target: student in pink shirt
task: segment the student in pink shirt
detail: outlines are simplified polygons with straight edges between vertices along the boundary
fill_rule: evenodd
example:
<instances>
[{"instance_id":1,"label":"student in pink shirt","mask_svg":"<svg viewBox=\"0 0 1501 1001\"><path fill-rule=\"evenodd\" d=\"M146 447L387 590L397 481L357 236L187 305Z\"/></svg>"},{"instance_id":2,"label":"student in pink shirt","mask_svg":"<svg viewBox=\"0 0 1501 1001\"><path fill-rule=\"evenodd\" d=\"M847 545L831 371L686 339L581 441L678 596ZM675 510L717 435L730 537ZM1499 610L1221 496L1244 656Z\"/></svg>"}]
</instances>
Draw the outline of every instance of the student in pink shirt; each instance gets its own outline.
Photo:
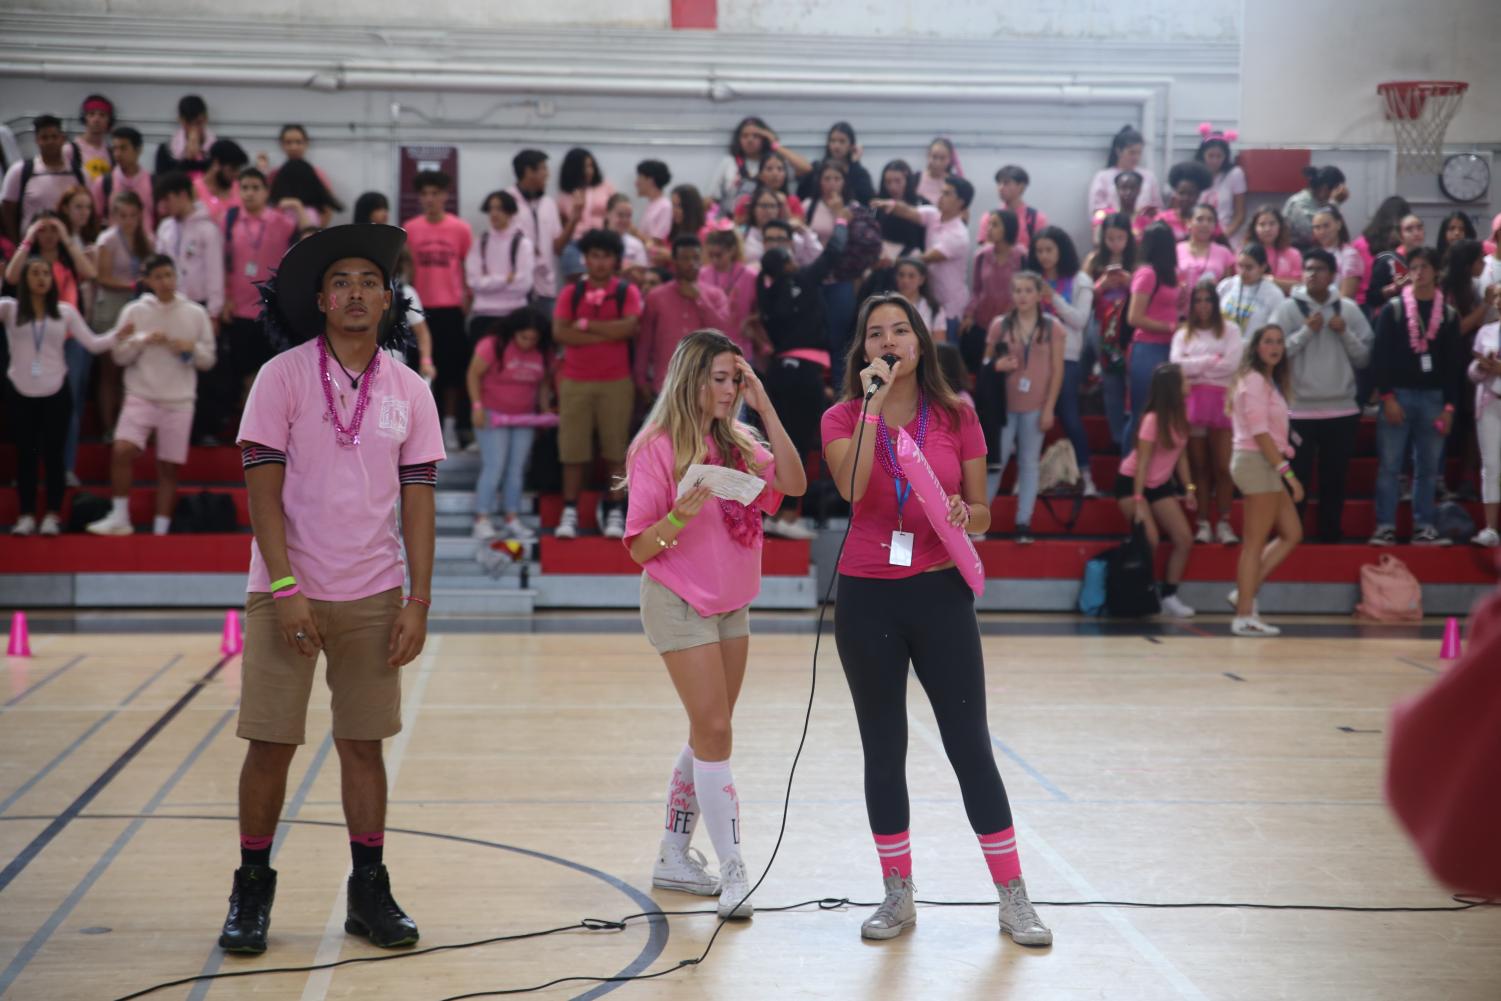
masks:
<instances>
[{"instance_id":1,"label":"student in pink shirt","mask_svg":"<svg viewBox=\"0 0 1501 1001\"><path fill-rule=\"evenodd\" d=\"M153 535L167 535L175 505L179 468L187 460L199 374L215 367L217 341L206 309L177 295L175 266L164 254L148 258L143 268L149 293L125 308L112 352L115 363L124 368L125 401L115 427L111 455L112 510L86 527L92 534L119 536L133 533L128 507L133 465L155 436L158 480Z\"/></svg>"},{"instance_id":2,"label":"student in pink shirt","mask_svg":"<svg viewBox=\"0 0 1501 1001\"><path fill-rule=\"evenodd\" d=\"M277 140L285 158L283 166L294 161L305 161L310 142L308 133L302 124L290 123L282 126ZM265 153L258 153L255 160L258 167L273 185L281 170L271 167L269 159ZM331 224L336 209L334 204L319 206L316 211L316 225L323 229ZM314 166L314 174L328 190L332 192L332 182L322 170Z\"/></svg>"},{"instance_id":3,"label":"student in pink shirt","mask_svg":"<svg viewBox=\"0 0 1501 1001\"><path fill-rule=\"evenodd\" d=\"M223 232L206 205L197 201L191 179L185 174L175 172L157 176L156 192L162 215L156 235L156 251L172 257L178 274L178 293L206 307L216 325L223 311L225 296L225 260Z\"/></svg>"},{"instance_id":4,"label":"student in pink shirt","mask_svg":"<svg viewBox=\"0 0 1501 1001\"><path fill-rule=\"evenodd\" d=\"M1234 441L1231 474L1244 499L1243 537L1237 572L1237 588L1228 596L1236 611L1231 630L1236 636L1263 637L1277 636L1281 631L1260 619L1255 596L1268 577L1302 540L1302 525L1295 505L1303 500L1305 490L1291 469L1290 418L1286 394L1291 376L1283 329L1270 323L1254 333L1243 354L1240 368L1229 390ZM1267 543L1275 529L1276 540Z\"/></svg>"},{"instance_id":5,"label":"student in pink shirt","mask_svg":"<svg viewBox=\"0 0 1501 1001\"><path fill-rule=\"evenodd\" d=\"M237 182L240 171L248 165L248 156L238 144L230 140L218 140L209 148L209 169L193 178L194 189L198 201L207 207L214 220L222 225L226 213L230 207L239 205L241 200Z\"/></svg>"},{"instance_id":6,"label":"student in pink shirt","mask_svg":"<svg viewBox=\"0 0 1501 1001\"><path fill-rule=\"evenodd\" d=\"M257 283L268 279L296 235L296 224L288 214L268 207L269 187L265 175L256 168L248 168L240 173L238 184L240 204L227 209L223 220L227 247L226 301L220 318L228 355L226 359L235 380L234 392L241 406L258 371L272 356L271 344L260 321L261 299Z\"/></svg>"},{"instance_id":7,"label":"student in pink shirt","mask_svg":"<svg viewBox=\"0 0 1501 1001\"><path fill-rule=\"evenodd\" d=\"M1284 294L1290 293L1292 288L1302 283L1302 253L1291 245L1292 233L1279 209L1271 206L1262 206L1252 215L1249 228L1249 240L1260 243L1265 250L1268 262L1268 274Z\"/></svg>"},{"instance_id":8,"label":"student in pink shirt","mask_svg":"<svg viewBox=\"0 0 1501 1001\"><path fill-rule=\"evenodd\" d=\"M248 742L239 782L239 861L219 946L230 953L264 953L278 874L269 865L288 772L304 731L318 653L324 653L352 869L346 881L346 931L384 949L412 945L420 939L417 926L395 901L383 853L386 810L382 741L401 731L401 670L422 653L432 599L437 465L445 456L433 395L415 371L392 361L386 349L406 342L406 318L399 312L386 321L395 301L394 270L406 234L390 226L350 225L320 231L295 244L280 261L268 289L267 320L277 343L292 343L258 373L239 432L253 527L237 735Z\"/></svg>"},{"instance_id":9,"label":"student in pink shirt","mask_svg":"<svg viewBox=\"0 0 1501 1001\"><path fill-rule=\"evenodd\" d=\"M789 151L770 151L762 160L759 169L755 176L755 187L737 197L733 209L734 220L738 223L744 223L749 213L749 208L756 191L762 188L775 192L785 207L783 218L805 219L806 213L804 203L794 191L794 170L789 161Z\"/></svg>"},{"instance_id":10,"label":"student in pink shirt","mask_svg":"<svg viewBox=\"0 0 1501 1001\"><path fill-rule=\"evenodd\" d=\"M633 221L634 212L630 197L622 193L615 193L607 204L605 228L621 236L624 249L621 264L621 273L634 284L639 284L640 277L650 266L651 256Z\"/></svg>"},{"instance_id":11,"label":"student in pink shirt","mask_svg":"<svg viewBox=\"0 0 1501 1001\"><path fill-rule=\"evenodd\" d=\"M624 475L635 394L629 348L637 334L644 303L638 289L617 276L624 247L620 235L610 230L590 230L580 242L587 274L561 292L554 311L554 338L564 349L558 384L559 408L559 458L563 466L563 513L555 535L562 540L578 536L577 501L596 460L595 439L599 442L598 454L609 467L610 490L605 501L603 534L610 539L624 537L626 517L624 489L618 484Z\"/></svg>"},{"instance_id":12,"label":"student in pink shirt","mask_svg":"<svg viewBox=\"0 0 1501 1001\"><path fill-rule=\"evenodd\" d=\"M1391 251L1401 244L1400 223L1412 211L1409 201L1398 195L1392 195L1383 200L1360 235L1350 243L1362 260L1362 279L1354 300L1362 305L1366 302L1375 261L1378 256Z\"/></svg>"},{"instance_id":13,"label":"student in pink shirt","mask_svg":"<svg viewBox=\"0 0 1501 1001\"><path fill-rule=\"evenodd\" d=\"M1022 877L1009 799L995 763L986 711L985 673L973 593L921 505L911 498L912 487L892 441L901 427L913 439L947 498L947 522L953 529L984 534L991 522L985 485L985 441L973 409L960 401L943 377L935 344L910 302L896 293L869 297L860 308L839 402L822 416L824 454L838 491L852 506L851 524L838 566L835 638L856 713L863 754L865 801L885 890L884 902L861 926L861 937L885 941L916 925L906 770L909 668L927 693L1000 903L999 928L1020 945L1048 945L1053 936L1035 912Z\"/></svg>"},{"instance_id":14,"label":"student in pink shirt","mask_svg":"<svg viewBox=\"0 0 1501 1001\"><path fill-rule=\"evenodd\" d=\"M81 103L79 116L85 131L74 139L73 145L79 152L79 164L89 185L110 173L114 163L112 157L110 132L116 125L113 102L103 95L89 94Z\"/></svg>"},{"instance_id":15,"label":"student in pink shirt","mask_svg":"<svg viewBox=\"0 0 1501 1001\"><path fill-rule=\"evenodd\" d=\"M535 253L533 245L516 221L519 208L513 196L504 191L494 191L485 197L480 210L488 217L488 226L468 251L465 261L466 280L473 297L468 329L469 340L476 345L492 329L496 321L527 305L535 280Z\"/></svg>"},{"instance_id":16,"label":"student in pink shirt","mask_svg":"<svg viewBox=\"0 0 1501 1001\"><path fill-rule=\"evenodd\" d=\"M465 280L464 264L474 240L469 224L446 209L453 181L442 171L420 171L413 182L423 213L403 223L415 265L413 284L422 300L426 321L432 336L436 375L432 388L439 401L445 445L450 451L460 448L459 430L470 431L469 403L463 383L473 349L465 330L464 311L471 295Z\"/></svg>"},{"instance_id":17,"label":"student in pink shirt","mask_svg":"<svg viewBox=\"0 0 1501 1001\"><path fill-rule=\"evenodd\" d=\"M608 202L616 192L612 184L606 180L592 152L579 146L567 151L560 167L558 204L564 233L568 236L565 245L559 248L561 274L564 281L570 281L584 270L581 253L576 246L583 234L593 229L604 228Z\"/></svg>"},{"instance_id":18,"label":"student in pink shirt","mask_svg":"<svg viewBox=\"0 0 1501 1001\"><path fill-rule=\"evenodd\" d=\"M505 520L501 531L510 539L526 542L535 541L535 532L520 520L521 494L537 427L556 426L557 416L552 412L551 386L554 352L549 319L534 309L524 305L496 321L478 337L467 375L468 391L473 402L473 419L482 459L476 490L473 537L484 541L498 534L492 522L498 491L503 493Z\"/></svg>"},{"instance_id":19,"label":"student in pink shirt","mask_svg":"<svg viewBox=\"0 0 1501 1001\"><path fill-rule=\"evenodd\" d=\"M669 363L680 342L695 330L708 329L723 332L728 325L729 303L723 292L712 285L701 284L700 277L703 245L696 237L679 236L672 247L675 280L652 291L646 298L635 343L633 373L638 392L643 399L652 400L660 393L668 374Z\"/></svg>"},{"instance_id":20,"label":"student in pink shirt","mask_svg":"<svg viewBox=\"0 0 1501 1001\"><path fill-rule=\"evenodd\" d=\"M549 170L547 153L533 149L523 149L513 157L512 164L517 183L508 190L518 204L518 224L532 242L536 252L536 272L534 288L534 304L547 315L551 315L559 288L557 254L567 240L557 202L546 193Z\"/></svg>"},{"instance_id":21,"label":"student in pink shirt","mask_svg":"<svg viewBox=\"0 0 1501 1001\"><path fill-rule=\"evenodd\" d=\"M678 754L667 786L666 820L651 880L656 888L717 897L720 918L748 918L753 913L748 875L741 853L742 825L731 765L732 716L746 673L750 631L749 605L761 588L762 514L774 514L784 496L800 496L807 487L803 465L759 378L735 345L719 331L700 330L683 340L673 353L662 390L630 448L627 469L630 498L624 543L632 558L644 568L641 581L641 620L648 640L660 655L687 715L689 739ZM714 496L705 485L678 486L693 464L723 465L766 482L750 505ZM689 849L699 819L706 825L719 865L717 879ZM737 419L743 404L756 413L767 439Z\"/></svg>"},{"instance_id":22,"label":"student in pink shirt","mask_svg":"<svg viewBox=\"0 0 1501 1001\"><path fill-rule=\"evenodd\" d=\"M0 184L0 232L14 239L25 233L41 212L55 209L63 193L75 184L86 185L87 180L80 165L76 164L65 151L65 141L61 122L57 117L43 114L31 119L38 155L30 159L17 160L8 167Z\"/></svg>"},{"instance_id":23,"label":"student in pink shirt","mask_svg":"<svg viewBox=\"0 0 1501 1001\"><path fill-rule=\"evenodd\" d=\"M1235 253L1215 238L1216 216L1213 207L1201 204L1193 207L1185 239L1178 243L1176 248L1180 286L1192 289L1205 279L1215 284L1235 272Z\"/></svg>"},{"instance_id":24,"label":"student in pink shirt","mask_svg":"<svg viewBox=\"0 0 1501 1001\"><path fill-rule=\"evenodd\" d=\"M1195 541L1184 511L1193 514L1197 508L1197 489L1191 477L1185 446L1191 437L1185 401L1188 390L1187 379L1179 365L1165 363L1154 372L1136 443L1120 464L1113 491L1123 514L1132 522L1142 524L1154 552L1165 533L1173 547L1159 592L1163 613L1175 618L1191 618L1196 612L1177 595Z\"/></svg>"},{"instance_id":25,"label":"student in pink shirt","mask_svg":"<svg viewBox=\"0 0 1501 1001\"><path fill-rule=\"evenodd\" d=\"M1126 124L1112 139L1106 167L1093 176L1088 195L1088 208L1091 215L1102 210L1109 212L1123 210L1115 183L1118 173L1134 171L1141 175L1141 196L1135 209L1160 211L1163 207L1160 187L1154 174L1140 165L1144 147L1144 136L1134 127Z\"/></svg>"},{"instance_id":26,"label":"student in pink shirt","mask_svg":"<svg viewBox=\"0 0 1501 1001\"><path fill-rule=\"evenodd\" d=\"M728 309L723 330L748 359L753 357L751 336L745 327L756 309L755 271L744 262L739 236L734 230L713 230L705 238L705 251L708 261L700 271L699 282L701 286L710 286L724 294Z\"/></svg>"},{"instance_id":27,"label":"student in pink shirt","mask_svg":"<svg viewBox=\"0 0 1501 1001\"><path fill-rule=\"evenodd\" d=\"M1171 203L1159 218L1171 228L1177 240L1187 239L1196 208L1200 203L1204 193L1212 186L1212 177L1209 171L1203 164L1196 161L1185 161L1172 167L1168 175L1168 185L1173 194ZM1213 235L1218 235L1218 222L1216 214Z\"/></svg>"},{"instance_id":28,"label":"student in pink shirt","mask_svg":"<svg viewBox=\"0 0 1501 1001\"><path fill-rule=\"evenodd\" d=\"M1014 165L1005 165L998 170L995 176L998 199L1001 207L1010 211L1017 217L1019 224L1016 245L1025 251L1029 246L1034 235L1049 225L1048 217L1038 209L1026 205L1023 200L1024 194L1031 180L1025 168ZM982 217L978 231L981 242L985 242L989 229L990 212Z\"/></svg>"},{"instance_id":29,"label":"student in pink shirt","mask_svg":"<svg viewBox=\"0 0 1501 1001\"><path fill-rule=\"evenodd\" d=\"M154 199L152 175L139 163L144 139L140 132L127 126L119 126L110 133L110 144L114 166L109 172L91 182L90 189L101 217L108 217L113 195L127 190L133 191L146 207L142 222L148 232L154 232Z\"/></svg>"},{"instance_id":30,"label":"student in pink shirt","mask_svg":"<svg viewBox=\"0 0 1501 1001\"><path fill-rule=\"evenodd\" d=\"M1237 138L1236 131L1217 131L1208 123L1201 123L1199 130L1203 139L1196 152L1194 159L1205 166L1211 174L1212 182L1200 199L1216 209L1219 232L1236 246L1240 246L1240 230L1246 219L1246 203L1247 181L1243 170L1236 163L1229 144Z\"/></svg>"},{"instance_id":31,"label":"student in pink shirt","mask_svg":"<svg viewBox=\"0 0 1501 1001\"><path fill-rule=\"evenodd\" d=\"M921 256L929 268L929 278L933 292L948 317L947 340L956 341L960 330L960 318L967 315L970 296L965 284L965 271L970 258L970 244L964 216L973 200L974 186L960 176L949 176L935 205L913 206L894 199L875 199L870 207L924 225L926 232L926 249ZM935 140L935 144L944 143L948 140Z\"/></svg>"},{"instance_id":32,"label":"student in pink shirt","mask_svg":"<svg viewBox=\"0 0 1501 1001\"><path fill-rule=\"evenodd\" d=\"M1188 452L1198 496L1202 499L1196 541L1207 544L1213 538L1225 546L1239 543L1230 522L1234 490L1230 474L1232 429L1226 406L1227 387L1240 366L1242 347L1241 329L1222 315L1219 294L1209 279L1202 279L1192 287L1188 318L1173 336L1169 359L1181 368L1189 382L1188 417L1191 430ZM1210 519L1217 509L1220 517L1212 537Z\"/></svg>"},{"instance_id":33,"label":"student in pink shirt","mask_svg":"<svg viewBox=\"0 0 1501 1001\"><path fill-rule=\"evenodd\" d=\"M1012 310L1012 277L1025 266L1026 252L1016 244L1020 238L1018 218L1007 208L989 214L986 240L973 254L973 277L970 294L959 325L961 331L974 327L988 332L994 319Z\"/></svg>"},{"instance_id":34,"label":"student in pink shirt","mask_svg":"<svg viewBox=\"0 0 1501 1001\"><path fill-rule=\"evenodd\" d=\"M1365 277L1364 267L1358 252L1351 244L1348 228L1339 209L1332 205L1327 205L1315 210L1311 224L1314 245L1329 252L1336 260L1338 269L1336 289L1343 298L1354 299Z\"/></svg>"},{"instance_id":35,"label":"student in pink shirt","mask_svg":"<svg viewBox=\"0 0 1501 1001\"><path fill-rule=\"evenodd\" d=\"M649 251L655 248L665 249L666 241L672 225L672 202L666 192L672 176L668 165L659 160L651 159L638 162L636 169L636 195L646 200L646 205L642 213L638 230Z\"/></svg>"},{"instance_id":36,"label":"student in pink shirt","mask_svg":"<svg viewBox=\"0 0 1501 1001\"><path fill-rule=\"evenodd\" d=\"M137 284L143 276L141 271L144 261L153 253L151 241L143 224L144 204L134 191L124 190L114 196L110 216L111 226L101 234L95 246L97 290L93 322L98 333L113 328L122 309L135 297ZM106 408L106 418L114 414Z\"/></svg>"},{"instance_id":37,"label":"student in pink shirt","mask_svg":"<svg viewBox=\"0 0 1501 1001\"><path fill-rule=\"evenodd\" d=\"M1171 230L1164 223L1153 223L1144 233L1138 249L1137 267L1132 275L1126 320L1134 330L1127 361L1128 421L1123 436L1124 441L1134 441L1136 425L1149 390L1152 372L1160 365L1169 361L1171 338L1178 325L1180 289L1177 267L1176 246Z\"/></svg>"},{"instance_id":38,"label":"student in pink shirt","mask_svg":"<svg viewBox=\"0 0 1501 1001\"><path fill-rule=\"evenodd\" d=\"M917 181L915 193L928 203L936 205L943 192L944 185L952 177L962 177L963 173L960 167L958 155L951 140L945 137L936 137L930 143L926 151L924 171Z\"/></svg>"}]
</instances>

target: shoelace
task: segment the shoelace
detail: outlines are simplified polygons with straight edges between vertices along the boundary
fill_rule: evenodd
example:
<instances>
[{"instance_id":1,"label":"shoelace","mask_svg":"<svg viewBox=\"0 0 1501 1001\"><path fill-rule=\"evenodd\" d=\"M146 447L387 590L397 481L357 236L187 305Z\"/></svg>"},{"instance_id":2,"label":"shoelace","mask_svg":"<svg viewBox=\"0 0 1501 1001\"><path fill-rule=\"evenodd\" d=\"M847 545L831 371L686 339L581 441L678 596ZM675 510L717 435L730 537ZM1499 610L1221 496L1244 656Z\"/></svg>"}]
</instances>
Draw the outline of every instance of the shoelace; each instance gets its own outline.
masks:
<instances>
[{"instance_id":1,"label":"shoelace","mask_svg":"<svg viewBox=\"0 0 1501 1001\"><path fill-rule=\"evenodd\" d=\"M1008 904L1021 925L1026 927L1041 926L1041 920L1030 900L1022 889L1018 887L1005 889Z\"/></svg>"},{"instance_id":2,"label":"shoelace","mask_svg":"<svg viewBox=\"0 0 1501 1001\"><path fill-rule=\"evenodd\" d=\"M690 847L684 851L682 857L685 864L694 869L701 875L707 878L707 858L702 852L695 848Z\"/></svg>"},{"instance_id":3,"label":"shoelace","mask_svg":"<svg viewBox=\"0 0 1501 1001\"><path fill-rule=\"evenodd\" d=\"M899 912L907 891L905 886L901 886L889 892L870 920L872 924L889 926L899 923Z\"/></svg>"}]
</instances>

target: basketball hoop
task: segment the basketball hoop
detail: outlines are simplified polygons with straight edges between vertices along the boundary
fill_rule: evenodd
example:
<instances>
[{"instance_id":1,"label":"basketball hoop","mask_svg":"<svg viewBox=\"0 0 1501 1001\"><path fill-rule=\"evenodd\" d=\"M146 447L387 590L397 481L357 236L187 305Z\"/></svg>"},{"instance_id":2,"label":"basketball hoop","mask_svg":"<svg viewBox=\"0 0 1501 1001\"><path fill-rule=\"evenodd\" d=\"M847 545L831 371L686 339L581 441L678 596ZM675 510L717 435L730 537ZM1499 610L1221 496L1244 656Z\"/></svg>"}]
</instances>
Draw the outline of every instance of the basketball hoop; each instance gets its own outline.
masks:
<instances>
[{"instance_id":1,"label":"basketball hoop","mask_svg":"<svg viewBox=\"0 0 1501 1001\"><path fill-rule=\"evenodd\" d=\"M1380 84L1377 89L1386 102L1386 118L1393 123L1396 139L1398 172L1404 174L1438 173L1442 165L1442 146L1447 127L1455 114L1469 85L1459 81L1394 81Z\"/></svg>"}]
</instances>

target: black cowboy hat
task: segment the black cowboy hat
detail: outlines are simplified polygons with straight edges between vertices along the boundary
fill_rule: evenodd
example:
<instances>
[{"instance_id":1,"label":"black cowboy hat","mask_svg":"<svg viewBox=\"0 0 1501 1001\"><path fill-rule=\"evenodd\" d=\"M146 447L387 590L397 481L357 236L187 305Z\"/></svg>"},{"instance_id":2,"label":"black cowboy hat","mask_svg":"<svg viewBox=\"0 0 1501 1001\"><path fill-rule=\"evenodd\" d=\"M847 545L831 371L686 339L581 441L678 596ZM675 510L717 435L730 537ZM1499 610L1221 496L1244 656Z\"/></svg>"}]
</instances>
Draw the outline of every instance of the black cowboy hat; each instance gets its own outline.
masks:
<instances>
[{"instance_id":1,"label":"black cowboy hat","mask_svg":"<svg viewBox=\"0 0 1501 1001\"><path fill-rule=\"evenodd\" d=\"M262 318L273 341L283 346L304 342L323 333L325 320L316 302L325 274L336 261L351 258L369 260L381 270L388 288L396 291L395 273L397 261L406 243L405 230L392 225L350 224L332 227L308 235L287 250L269 280L259 284L263 305ZM407 297L397 294L382 324L381 346L404 345L409 333L406 322Z\"/></svg>"}]
</instances>

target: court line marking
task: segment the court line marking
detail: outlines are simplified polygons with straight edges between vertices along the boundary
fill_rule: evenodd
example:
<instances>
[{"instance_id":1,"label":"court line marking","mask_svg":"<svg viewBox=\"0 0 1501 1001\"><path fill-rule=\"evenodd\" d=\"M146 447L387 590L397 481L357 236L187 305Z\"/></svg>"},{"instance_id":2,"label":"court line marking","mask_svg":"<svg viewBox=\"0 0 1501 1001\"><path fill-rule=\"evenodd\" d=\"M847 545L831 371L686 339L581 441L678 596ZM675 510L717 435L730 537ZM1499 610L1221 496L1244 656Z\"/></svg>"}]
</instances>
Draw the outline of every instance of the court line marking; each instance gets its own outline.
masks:
<instances>
[{"instance_id":1,"label":"court line marking","mask_svg":"<svg viewBox=\"0 0 1501 1001\"><path fill-rule=\"evenodd\" d=\"M31 937L0 975L0 996L4 993L81 901L149 818L217 736L237 711L232 707L225 711L151 798L143 809L144 816L136 817L121 833L47 920ZM230 658L225 657L214 667L215 672Z\"/></svg>"},{"instance_id":2,"label":"court line marking","mask_svg":"<svg viewBox=\"0 0 1501 1001\"><path fill-rule=\"evenodd\" d=\"M1442 672L1430 666L1410 658L1402 656L1396 656L1395 659L1401 663L1417 668L1434 676Z\"/></svg>"},{"instance_id":3,"label":"court line marking","mask_svg":"<svg viewBox=\"0 0 1501 1001\"><path fill-rule=\"evenodd\" d=\"M14 696L0 706L0 710L7 709L18 704L38 690L44 687L85 659L88 655L81 653L56 670L47 675L33 685Z\"/></svg>"},{"instance_id":4,"label":"court line marking","mask_svg":"<svg viewBox=\"0 0 1501 1001\"><path fill-rule=\"evenodd\" d=\"M991 739L992 744L1021 768L1050 794L1055 799L1061 802L1072 802L1071 798L1050 780L1039 770L1032 765L1018 753L992 734Z\"/></svg>"},{"instance_id":5,"label":"court line marking","mask_svg":"<svg viewBox=\"0 0 1501 1001\"><path fill-rule=\"evenodd\" d=\"M386 759L387 791L395 788L417 718L442 642L442 636L430 637L424 651L410 695L405 701L401 730L393 741ZM347 940L344 924L346 909L346 882L340 880L321 939L311 965L331 963L338 959ZM309 973L301 995L301 1001L323 1001L331 984L334 970L322 970Z\"/></svg>"},{"instance_id":6,"label":"court line marking","mask_svg":"<svg viewBox=\"0 0 1501 1001\"><path fill-rule=\"evenodd\" d=\"M181 654L176 654L164 665L133 690L115 707L95 722L50 761L35 773L7 797L0 801L0 815L4 814L11 806L71 755L96 732L113 719L138 696L183 658Z\"/></svg>"},{"instance_id":7,"label":"court line marking","mask_svg":"<svg viewBox=\"0 0 1501 1001\"><path fill-rule=\"evenodd\" d=\"M1173 986L1179 997L1194 1001L1209 1001L1200 989L1188 978L1143 934L1125 916L1106 908L1101 915L1108 924ZM1030 825L1013 820L1019 835L1029 851L1035 850L1056 870L1082 899L1095 900L1104 899L1104 895L1076 870ZM940 737L926 724L914 717L909 709L909 726L947 761Z\"/></svg>"},{"instance_id":8,"label":"court line marking","mask_svg":"<svg viewBox=\"0 0 1501 1001\"><path fill-rule=\"evenodd\" d=\"M81 793L0 872L0 894L17 877L120 772L206 687L232 658L224 656L171 706L166 710Z\"/></svg>"}]
</instances>

